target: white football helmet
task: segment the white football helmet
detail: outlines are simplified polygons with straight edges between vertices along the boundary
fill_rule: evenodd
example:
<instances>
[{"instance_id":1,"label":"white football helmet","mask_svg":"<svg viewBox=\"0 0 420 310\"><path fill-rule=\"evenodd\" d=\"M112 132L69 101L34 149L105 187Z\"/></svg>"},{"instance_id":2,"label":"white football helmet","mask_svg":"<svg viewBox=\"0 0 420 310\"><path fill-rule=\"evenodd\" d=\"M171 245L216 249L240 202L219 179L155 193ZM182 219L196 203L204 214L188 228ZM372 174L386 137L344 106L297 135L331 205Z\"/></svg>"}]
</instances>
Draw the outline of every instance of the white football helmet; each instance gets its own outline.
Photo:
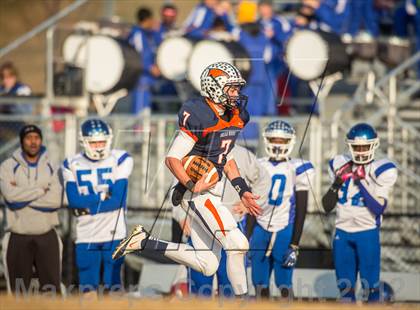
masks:
<instances>
[{"instance_id":1,"label":"white football helmet","mask_svg":"<svg viewBox=\"0 0 420 310\"><path fill-rule=\"evenodd\" d=\"M288 123L284 121L275 121L268 124L263 133L263 136L268 156L276 160L282 160L286 158L291 154L296 138L296 134L294 128ZM272 138L279 138L288 139L288 143L278 143L272 142Z\"/></svg>"},{"instance_id":2,"label":"white football helmet","mask_svg":"<svg viewBox=\"0 0 420 310\"><path fill-rule=\"evenodd\" d=\"M111 150L112 136L112 130L108 124L101 120L97 119L91 119L84 122L81 126L79 134L79 139L80 143L84 150L85 154L89 159L94 160L101 160L107 158L109 155ZM105 142L104 147L97 148L93 148L90 144L92 142L99 142L101 141Z\"/></svg>"},{"instance_id":3,"label":"white football helmet","mask_svg":"<svg viewBox=\"0 0 420 310\"><path fill-rule=\"evenodd\" d=\"M203 72L200 77L201 83L201 95L208 98L217 104L221 104L225 106L230 110L239 106L245 106L247 101L247 96L240 94L237 96L229 96L225 90L225 86L233 86L242 88L247 83L242 77L240 72L236 67L229 63L225 62L218 62L208 66Z\"/></svg>"}]
</instances>

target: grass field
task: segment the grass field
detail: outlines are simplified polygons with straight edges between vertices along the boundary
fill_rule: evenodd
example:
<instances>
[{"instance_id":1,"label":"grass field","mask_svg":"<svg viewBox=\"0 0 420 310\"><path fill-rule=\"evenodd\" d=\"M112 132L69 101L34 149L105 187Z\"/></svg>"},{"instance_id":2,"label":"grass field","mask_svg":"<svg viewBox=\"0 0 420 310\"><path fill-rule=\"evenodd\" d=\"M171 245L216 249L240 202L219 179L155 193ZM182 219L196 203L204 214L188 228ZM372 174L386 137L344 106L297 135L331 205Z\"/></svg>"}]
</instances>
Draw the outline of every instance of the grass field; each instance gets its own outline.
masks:
<instances>
[{"instance_id":1,"label":"grass field","mask_svg":"<svg viewBox=\"0 0 420 310\"><path fill-rule=\"evenodd\" d=\"M25 310L29 309L56 310L72 309L107 310L133 309L146 310L156 310L160 309L167 310L179 309L186 310L210 310L214 309L233 310L233 309L244 310L250 309L257 310L272 310L276 309L301 310L318 310L325 309L338 310L389 309L420 309L420 304L369 305L355 304L342 304L331 302L326 302L322 303L318 302L258 302L254 300L248 301L227 301L191 299L138 299L123 297L108 297L99 299L89 298L79 298L75 297L63 299L58 298L24 297L17 298L4 295L0 297L0 310Z\"/></svg>"}]
</instances>

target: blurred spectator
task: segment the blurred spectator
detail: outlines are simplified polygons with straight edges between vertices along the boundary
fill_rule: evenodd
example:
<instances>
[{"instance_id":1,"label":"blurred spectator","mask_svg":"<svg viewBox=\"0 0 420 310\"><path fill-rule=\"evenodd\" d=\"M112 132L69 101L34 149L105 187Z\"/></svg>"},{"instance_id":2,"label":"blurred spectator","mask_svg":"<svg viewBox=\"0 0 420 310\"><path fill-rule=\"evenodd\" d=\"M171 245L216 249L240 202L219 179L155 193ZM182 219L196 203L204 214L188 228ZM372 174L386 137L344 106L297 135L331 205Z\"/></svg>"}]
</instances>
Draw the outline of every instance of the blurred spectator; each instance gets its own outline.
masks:
<instances>
[{"instance_id":1,"label":"blurred spectator","mask_svg":"<svg viewBox=\"0 0 420 310\"><path fill-rule=\"evenodd\" d=\"M271 80L267 69L272 59L273 52L272 45L269 38L267 38L257 20L257 3L250 1L242 1L238 8L237 20L240 28L234 30L234 34L237 40L246 50L251 60L251 73L247 80L247 84L243 92L248 98L248 104L247 109L251 116L276 115L276 85ZM257 124L250 122L245 128L243 132L244 137L248 139L258 139L258 128Z\"/></svg>"},{"instance_id":2,"label":"blurred spectator","mask_svg":"<svg viewBox=\"0 0 420 310\"><path fill-rule=\"evenodd\" d=\"M410 34L410 26L412 27L416 37L416 52L420 51L420 1L416 0L405 0L395 11L394 17L395 31L395 35L396 35L402 38L408 38ZM418 63L418 67L417 74L420 79L420 63Z\"/></svg>"},{"instance_id":3,"label":"blurred spectator","mask_svg":"<svg viewBox=\"0 0 420 310\"><path fill-rule=\"evenodd\" d=\"M379 29L380 34L383 35L390 36L394 35L394 28L398 25L394 25L394 14L397 2L402 0L375 0L375 6L378 17Z\"/></svg>"},{"instance_id":4,"label":"blurred spectator","mask_svg":"<svg viewBox=\"0 0 420 310\"><path fill-rule=\"evenodd\" d=\"M208 38L211 39L219 41L232 41L233 39L232 33L228 31L222 18L218 16L214 19L214 20L213 24L208 33Z\"/></svg>"},{"instance_id":5,"label":"blurred spectator","mask_svg":"<svg viewBox=\"0 0 420 310\"><path fill-rule=\"evenodd\" d=\"M139 78L137 85L132 92L132 111L135 115L145 110L150 110L151 104L151 89L156 77L160 76L160 71L155 63L156 49L160 42L159 36L155 29L155 21L152 13L150 9L144 7L140 7L137 12L137 25L134 25L128 37L129 44L133 46L140 55L140 59L143 68L143 72Z\"/></svg>"},{"instance_id":6,"label":"blurred spectator","mask_svg":"<svg viewBox=\"0 0 420 310\"><path fill-rule=\"evenodd\" d=\"M344 33L346 29L349 19L348 19L350 12L350 2L353 0L303 0L303 8L301 9L302 15L309 18L309 28L314 29L319 29L323 31L336 33L340 35Z\"/></svg>"},{"instance_id":7,"label":"blurred spectator","mask_svg":"<svg viewBox=\"0 0 420 310\"><path fill-rule=\"evenodd\" d=\"M283 17L275 15L273 10L272 1L268 0L263 0L259 2L258 9L259 17L258 21L261 25L266 36L281 49L287 39L290 35L292 30L291 25L287 19Z\"/></svg>"},{"instance_id":8,"label":"blurred spectator","mask_svg":"<svg viewBox=\"0 0 420 310\"><path fill-rule=\"evenodd\" d=\"M62 244L60 238L54 228L59 224L57 211L62 203L62 190L57 173L49 159L45 148L42 144L42 132L36 125L27 125L20 130L20 138L21 145L11 157L3 162L0 167L0 189L7 207L6 211L7 231L3 240L3 255L8 291L14 293L23 289L28 292L35 267L40 286L41 292L60 292L61 272L61 260Z\"/></svg>"},{"instance_id":9,"label":"blurred spectator","mask_svg":"<svg viewBox=\"0 0 420 310\"><path fill-rule=\"evenodd\" d=\"M228 14L231 9L230 1L208 0L203 0L200 4L195 7L193 11L189 16L184 26L186 36L191 38L198 39L204 39L208 37L209 30L213 27L214 21L217 16L221 17L224 23L227 30L230 31L233 29L233 24Z\"/></svg>"},{"instance_id":10,"label":"blurred spectator","mask_svg":"<svg viewBox=\"0 0 420 310\"><path fill-rule=\"evenodd\" d=\"M346 32L352 37L356 36L360 33L362 29L372 37L377 37L379 34L379 29L378 16L375 10L374 4L374 0L362 0L364 1L356 0L350 0L349 5L349 20L348 27Z\"/></svg>"},{"instance_id":11,"label":"blurred spectator","mask_svg":"<svg viewBox=\"0 0 420 310\"><path fill-rule=\"evenodd\" d=\"M177 14L178 14L176 6L172 4L164 4L161 9L161 21L159 29L159 34L162 40L163 39L164 39L166 34L170 31L175 30L176 30L176 24Z\"/></svg>"},{"instance_id":12,"label":"blurred spectator","mask_svg":"<svg viewBox=\"0 0 420 310\"><path fill-rule=\"evenodd\" d=\"M19 81L19 77L18 72L16 68L12 62L6 62L0 66L0 74L1 78L0 91L0 96L27 96L31 95L31 91L30 87L23 83ZM0 104L0 114L28 114L32 113L32 106L27 104L21 104L16 103L12 104Z\"/></svg>"},{"instance_id":13,"label":"blurred spectator","mask_svg":"<svg viewBox=\"0 0 420 310\"><path fill-rule=\"evenodd\" d=\"M171 31L177 30L176 25L177 11L177 7L174 5L169 3L165 4L161 7L161 21L157 32L159 40L157 42L155 39L156 51L158 46L165 38ZM167 79L160 75L155 81L152 88L152 95L167 96L176 96L177 93L175 85L173 82ZM174 107L174 102L167 102L163 103L155 102L153 108L161 112L166 113L170 113Z\"/></svg>"},{"instance_id":14,"label":"blurred spectator","mask_svg":"<svg viewBox=\"0 0 420 310\"><path fill-rule=\"evenodd\" d=\"M280 113L284 114L288 114L289 107L286 105L283 97L290 94L290 76L289 78L287 67L284 61L284 53L285 43L292 33L292 29L291 25L287 19L283 17L274 15L272 1L266 0L261 0L258 5L259 19L258 21L261 26L264 33L268 39L270 39L272 45L273 51L272 59L269 66L267 66L267 74L269 75L271 88L275 99L277 99L279 93L283 99L281 101L284 105L278 108ZM281 85L279 90L278 84Z\"/></svg>"}]
</instances>

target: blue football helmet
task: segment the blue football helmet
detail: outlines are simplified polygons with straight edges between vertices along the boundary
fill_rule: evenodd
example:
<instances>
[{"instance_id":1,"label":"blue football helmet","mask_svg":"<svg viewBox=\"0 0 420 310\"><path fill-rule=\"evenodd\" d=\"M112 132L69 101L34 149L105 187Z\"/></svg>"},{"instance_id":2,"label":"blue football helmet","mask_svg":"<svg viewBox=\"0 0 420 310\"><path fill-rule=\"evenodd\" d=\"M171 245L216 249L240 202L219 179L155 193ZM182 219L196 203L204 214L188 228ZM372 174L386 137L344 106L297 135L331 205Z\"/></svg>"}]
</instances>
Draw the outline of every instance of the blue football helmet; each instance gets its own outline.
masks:
<instances>
[{"instance_id":1,"label":"blue football helmet","mask_svg":"<svg viewBox=\"0 0 420 310\"><path fill-rule=\"evenodd\" d=\"M352 158L354 163L359 164L366 164L370 162L374 159L375 151L379 146L379 139L377 134L375 130L371 125L364 123L360 123L355 125L351 128L347 134L346 139L346 143L348 144Z\"/></svg>"},{"instance_id":2,"label":"blue football helmet","mask_svg":"<svg viewBox=\"0 0 420 310\"><path fill-rule=\"evenodd\" d=\"M288 123L284 121L274 121L269 123L263 132L263 136L266 148L265 147L266 151L270 158L277 160L281 160L287 158L291 154L296 138L296 133L293 127ZM281 138L287 141L284 143L280 143L272 140L275 138Z\"/></svg>"},{"instance_id":3,"label":"blue football helmet","mask_svg":"<svg viewBox=\"0 0 420 310\"><path fill-rule=\"evenodd\" d=\"M110 153L112 140L112 130L108 124L101 120L97 119L91 119L85 121L81 126L79 134L79 139L80 143L84 150L85 154L89 159L96 160L100 160L104 159L108 157ZM101 141L105 142L104 147L95 147L91 145L91 142L101 142Z\"/></svg>"}]
</instances>

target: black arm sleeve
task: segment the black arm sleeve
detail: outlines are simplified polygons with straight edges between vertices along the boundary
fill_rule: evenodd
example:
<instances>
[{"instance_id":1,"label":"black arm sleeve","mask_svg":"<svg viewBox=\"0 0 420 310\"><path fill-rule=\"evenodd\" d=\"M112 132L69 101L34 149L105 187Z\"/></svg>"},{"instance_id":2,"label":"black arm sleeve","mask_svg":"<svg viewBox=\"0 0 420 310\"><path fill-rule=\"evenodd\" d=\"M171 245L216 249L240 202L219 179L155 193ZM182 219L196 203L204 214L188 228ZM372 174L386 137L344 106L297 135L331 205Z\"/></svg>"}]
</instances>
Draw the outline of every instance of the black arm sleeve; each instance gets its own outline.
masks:
<instances>
[{"instance_id":1,"label":"black arm sleeve","mask_svg":"<svg viewBox=\"0 0 420 310\"><path fill-rule=\"evenodd\" d=\"M338 192L343 182L339 179L337 178L323 197L322 200L322 205L325 211L328 213L334 209L338 200Z\"/></svg>"},{"instance_id":2,"label":"black arm sleeve","mask_svg":"<svg viewBox=\"0 0 420 310\"><path fill-rule=\"evenodd\" d=\"M291 244L298 246L299 244L303 229L305 219L307 211L308 197L308 191L297 191L296 194L296 211Z\"/></svg>"}]
</instances>

